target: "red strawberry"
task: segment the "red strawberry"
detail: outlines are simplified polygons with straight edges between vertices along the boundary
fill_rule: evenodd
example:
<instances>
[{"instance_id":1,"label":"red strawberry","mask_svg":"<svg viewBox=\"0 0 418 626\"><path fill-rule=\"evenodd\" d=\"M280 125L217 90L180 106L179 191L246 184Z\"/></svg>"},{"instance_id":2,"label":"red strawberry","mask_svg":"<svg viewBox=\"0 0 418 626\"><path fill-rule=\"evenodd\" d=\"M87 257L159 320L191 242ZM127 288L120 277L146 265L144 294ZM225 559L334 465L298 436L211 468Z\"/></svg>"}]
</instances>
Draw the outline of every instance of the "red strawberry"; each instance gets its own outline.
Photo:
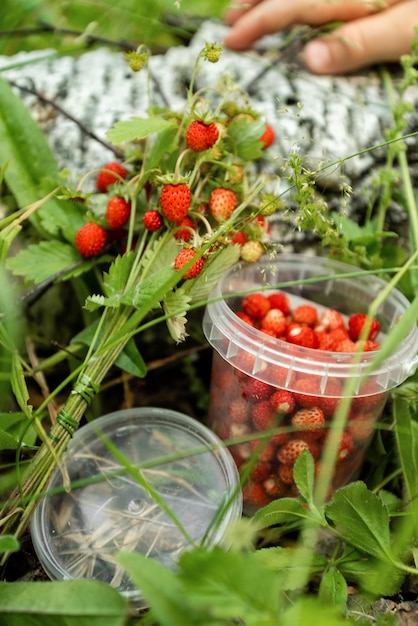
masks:
<instances>
[{"instance_id":1,"label":"red strawberry","mask_svg":"<svg viewBox=\"0 0 418 626\"><path fill-rule=\"evenodd\" d=\"M218 128L214 122L208 124L199 120L195 120L190 123L187 129L185 137L187 145L190 149L196 152L200 152L211 148L216 142L218 140L219 134Z\"/></svg>"},{"instance_id":2,"label":"red strawberry","mask_svg":"<svg viewBox=\"0 0 418 626\"><path fill-rule=\"evenodd\" d=\"M261 461L257 461L250 474L250 480L255 483L261 483L269 477L271 471L271 467L269 463Z\"/></svg>"},{"instance_id":3,"label":"red strawberry","mask_svg":"<svg viewBox=\"0 0 418 626\"><path fill-rule=\"evenodd\" d=\"M272 392L272 388L269 384L265 382L249 376L245 380L245 385L243 393L243 396L248 400L258 401L267 399Z\"/></svg>"},{"instance_id":4,"label":"red strawberry","mask_svg":"<svg viewBox=\"0 0 418 626\"><path fill-rule=\"evenodd\" d=\"M319 319L318 326L323 330L330 331L335 330L339 328L344 328L345 326L344 320L340 312L331 308L329 308L322 312Z\"/></svg>"},{"instance_id":5,"label":"red strawberry","mask_svg":"<svg viewBox=\"0 0 418 626\"><path fill-rule=\"evenodd\" d=\"M292 439L283 446L278 449L277 456L278 460L282 463L286 465L290 465L294 464L299 455L305 450L309 450L309 446L307 442L301 439Z\"/></svg>"},{"instance_id":6,"label":"red strawberry","mask_svg":"<svg viewBox=\"0 0 418 626\"><path fill-rule=\"evenodd\" d=\"M251 416L252 423L254 427L257 431L261 431L269 429L273 426L274 416L274 410L270 403L266 400L253 405Z\"/></svg>"},{"instance_id":7,"label":"red strawberry","mask_svg":"<svg viewBox=\"0 0 418 626\"><path fill-rule=\"evenodd\" d=\"M348 458L352 454L354 450L354 445L352 437L350 433L346 431L344 431L340 440L339 446L337 454L337 461L341 462Z\"/></svg>"},{"instance_id":8,"label":"red strawberry","mask_svg":"<svg viewBox=\"0 0 418 626\"><path fill-rule=\"evenodd\" d=\"M188 270L184 273L183 278L188 279L194 278L199 275L203 268L204 262L202 258L197 256L196 251L191 248L183 248L177 255L174 262L174 269L177 271L181 270L186 264L196 257L196 260Z\"/></svg>"},{"instance_id":9,"label":"red strawberry","mask_svg":"<svg viewBox=\"0 0 418 626\"><path fill-rule=\"evenodd\" d=\"M235 193L230 189L218 187L214 189L210 195L209 204L210 211L212 216L216 222L222 222L229 219L237 205L237 198Z\"/></svg>"},{"instance_id":10,"label":"red strawberry","mask_svg":"<svg viewBox=\"0 0 418 626\"><path fill-rule=\"evenodd\" d=\"M286 333L286 341L293 344L303 347L310 348L318 348L319 344L319 341L312 328L308 326L292 326Z\"/></svg>"},{"instance_id":11,"label":"red strawberry","mask_svg":"<svg viewBox=\"0 0 418 626\"><path fill-rule=\"evenodd\" d=\"M193 235L193 231L195 227L195 222L188 216L186 216L176 224L176 229L174 233L174 237L178 240L182 240L185 242L189 242Z\"/></svg>"},{"instance_id":12,"label":"red strawberry","mask_svg":"<svg viewBox=\"0 0 418 626\"><path fill-rule=\"evenodd\" d=\"M270 475L263 483L264 491L272 498L277 498L282 497L285 493L287 488L283 481L281 480L279 476L274 475ZM293 480L293 474L292 477Z\"/></svg>"},{"instance_id":13,"label":"red strawberry","mask_svg":"<svg viewBox=\"0 0 418 626\"><path fill-rule=\"evenodd\" d=\"M278 469L278 474L280 481L286 485L291 485L294 483L293 468L293 464L281 464Z\"/></svg>"},{"instance_id":14,"label":"red strawberry","mask_svg":"<svg viewBox=\"0 0 418 626\"><path fill-rule=\"evenodd\" d=\"M295 308L292 313L292 320L299 324L306 324L307 326L314 327L318 320L318 316L316 307L309 305L300 305Z\"/></svg>"},{"instance_id":15,"label":"red strawberry","mask_svg":"<svg viewBox=\"0 0 418 626\"><path fill-rule=\"evenodd\" d=\"M286 318L282 312L278 309L269 309L266 313L261 320L260 325L260 329L264 331L272 331L273 336L280 337L284 334L287 326Z\"/></svg>"},{"instance_id":16,"label":"red strawberry","mask_svg":"<svg viewBox=\"0 0 418 626\"><path fill-rule=\"evenodd\" d=\"M187 184L183 183L174 184L168 183L163 186L160 196L160 206L165 217L171 221L178 222L182 220L187 215L191 202L191 191Z\"/></svg>"},{"instance_id":17,"label":"red strawberry","mask_svg":"<svg viewBox=\"0 0 418 626\"><path fill-rule=\"evenodd\" d=\"M334 341L333 346L333 351L338 352L342 352L351 353L356 351L356 343L349 338L348 338L337 341Z\"/></svg>"},{"instance_id":18,"label":"red strawberry","mask_svg":"<svg viewBox=\"0 0 418 626\"><path fill-rule=\"evenodd\" d=\"M242 301L242 308L243 312L253 318L260 319L264 317L270 308L270 302L268 298L263 294L259 293L251 294L244 297Z\"/></svg>"},{"instance_id":19,"label":"red strawberry","mask_svg":"<svg viewBox=\"0 0 418 626\"><path fill-rule=\"evenodd\" d=\"M324 431L323 428L325 421L324 412L318 407L314 407L310 408L303 408L294 413L291 419L291 424L297 429L307 431L317 437L321 437Z\"/></svg>"},{"instance_id":20,"label":"red strawberry","mask_svg":"<svg viewBox=\"0 0 418 626\"><path fill-rule=\"evenodd\" d=\"M271 146L274 141L275 137L275 132L273 128L270 124L266 124L265 130L264 131L260 138L260 140L264 145L263 144L263 149L265 149Z\"/></svg>"},{"instance_id":21,"label":"red strawberry","mask_svg":"<svg viewBox=\"0 0 418 626\"><path fill-rule=\"evenodd\" d=\"M105 164L99 173L96 179L96 187L98 191L103 193L107 191L108 187L116 183L120 178L125 179L128 173L126 169L118 162L110 162Z\"/></svg>"},{"instance_id":22,"label":"red strawberry","mask_svg":"<svg viewBox=\"0 0 418 626\"><path fill-rule=\"evenodd\" d=\"M154 209L150 209L144 213L143 218L143 222L144 226L148 231L152 232L156 232L162 227L163 223L163 219L160 213Z\"/></svg>"},{"instance_id":23,"label":"red strawberry","mask_svg":"<svg viewBox=\"0 0 418 626\"><path fill-rule=\"evenodd\" d=\"M284 390L279 389L273 393L269 399L270 403L276 412L283 414L289 414L293 412L295 407L295 400L293 395L290 391Z\"/></svg>"},{"instance_id":24,"label":"red strawberry","mask_svg":"<svg viewBox=\"0 0 418 626\"><path fill-rule=\"evenodd\" d=\"M105 213L105 218L108 225L111 229L116 229L121 227L126 224L129 219L131 211L131 203L127 201L121 196L112 196L108 201Z\"/></svg>"},{"instance_id":25,"label":"red strawberry","mask_svg":"<svg viewBox=\"0 0 418 626\"><path fill-rule=\"evenodd\" d=\"M243 246L248 240L248 238L246 234L241 231L238 231L232 236L231 241L232 244Z\"/></svg>"},{"instance_id":26,"label":"red strawberry","mask_svg":"<svg viewBox=\"0 0 418 626\"><path fill-rule=\"evenodd\" d=\"M309 377L305 378L301 378L296 381L294 385L294 390L293 394L298 404L303 407L312 407L318 405L318 399L319 391L318 382L312 378Z\"/></svg>"},{"instance_id":27,"label":"red strawberry","mask_svg":"<svg viewBox=\"0 0 418 626\"><path fill-rule=\"evenodd\" d=\"M281 292L275 292L267 296L272 309L273 308L281 310L285 316L289 315L290 311L291 311L290 302L288 297L285 293Z\"/></svg>"},{"instance_id":28,"label":"red strawberry","mask_svg":"<svg viewBox=\"0 0 418 626\"><path fill-rule=\"evenodd\" d=\"M243 498L245 503L251 506L255 507L260 508L266 505L270 502L270 499L264 490L262 485L258 483L244 485L243 491Z\"/></svg>"},{"instance_id":29,"label":"red strawberry","mask_svg":"<svg viewBox=\"0 0 418 626\"><path fill-rule=\"evenodd\" d=\"M75 245L79 253L84 257L91 257L100 254L106 245L107 237L107 231L101 226L95 223L91 222L82 226L77 232L75 238Z\"/></svg>"},{"instance_id":30,"label":"red strawberry","mask_svg":"<svg viewBox=\"0 0 418 626\"><path fill-rule=\"evenodd\" d=\"M348 322L348 327L350 336L353 341L356 341L360 336L364 327L371 319L365 314L361 313L357 313L350 316ZM380 325L376 318L372 318L371 321L370 329L366 338L364 339L369 339L374 340L379 333L380 329Z\"/></svg>"},{"instance_id":31,"label":"red strawberry","mask_svg":"<svg viewBox=\"0 0 418 626\"><path fill-rule=\"evenodd\" d=\"M364 352L376 351L380 348L380 344L373 340L370 339L366 340L359 340L355 341L356 349Z\"/></svg>"},{"instance_id":32,"label":"red strawberry","mask_svg":"<svg viewBox=\"0 0 418 626\"><path fill-rule=\"evenodd\" d=\"M256 325L254 323L250 316L243 312L237 312L236 315L243 321L253 327Z\"/></svg>"},{"instance_id":33,"label":"red strawberry","mask_svg":"<svg viewBox=\"0 0 418 626\"><path fill-rule=\"evenodd\" d=\"M234 422L245 423L249 417L250 413L250 406L246 400L241 397L237 397L232 400L227 407L227 413L229 418Z\"/></svg>"},{"instance_id":34,"label":"red strawberry","mask_svg":"<svg viewBox=\"0 0 418 626\"><path fill-rule=\"evenodd\" d=\"M372 413L359 413L349 417L347 427L347 431L351 436L354 442L362 443L368 440L371 436L374 430L375 426L375 419Z\"/></svg>"}]
</instances>

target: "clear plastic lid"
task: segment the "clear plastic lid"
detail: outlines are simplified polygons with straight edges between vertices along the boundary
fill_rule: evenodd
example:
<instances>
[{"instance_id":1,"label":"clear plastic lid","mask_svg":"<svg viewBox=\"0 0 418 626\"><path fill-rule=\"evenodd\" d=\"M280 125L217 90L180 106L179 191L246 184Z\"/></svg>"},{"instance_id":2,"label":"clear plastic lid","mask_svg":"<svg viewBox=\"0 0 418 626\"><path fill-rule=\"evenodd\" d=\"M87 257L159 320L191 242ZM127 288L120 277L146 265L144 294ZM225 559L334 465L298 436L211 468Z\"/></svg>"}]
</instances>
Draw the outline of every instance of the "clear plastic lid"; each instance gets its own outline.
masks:
<instances>
[{"instance_id":1,"label":"clear plastic lid","mask_svg":"<svg viewBox=\"0 0 418 626\"><path fill-rule=\"evenodd\" d=\"M356 393L362 393L361 382L369 371L370 362L376 356L376 352L363 353L361 358L350 353L339 353L300 347L269 336L241 320L235 313L240 309L243 294L260 290L281 290L286 292L291 300L310 302L320 308L334 308L347 316L353 313L366 312L371 304L388 284L380 278L362 271L358 268L326 258L297 254L278 254L276 260L266 259L254 264L237 264L225 273L211 294L203 320L203 330L208 341L224 359L234 367L253 377L275 386L277 379L283 380L283 370L287 371L286 388L292 391L294 383L301 374L312 377L317 383L318 393L325 393L328 380L335 377L342 381L352 378L356 381ZM386 392L406 380L417 369L418 332L415 325L392 352L370 375L377 391ZM398 290L392 289L380 305L376 313L381 329L380 341L399 320L411 304Z\"/></svg>"},{"instance_id":2,"label":"clear plastic lid","mask_svg":"<svg viewBox=\"0 0 418 626\"><path fill-rule=\"evenodd\" d=\"M133 600L140 601L140 594L121 567L115 562L115 555L121 551L136 551L173 569L180 554L194 544L223 543L227 526L242 514L242 497L237 469L230 454L214 433L196 420L177 412L158 408L141 408L111 413L79 429L73 437L63 458L61 469L56 469L48 487L48 495L42 499L34 514L31 524L32 540L39 559L51 579L89 578L108 583ZM63 489L63 475L71 484L71 491Z\"/></svg>"}]
</instances>

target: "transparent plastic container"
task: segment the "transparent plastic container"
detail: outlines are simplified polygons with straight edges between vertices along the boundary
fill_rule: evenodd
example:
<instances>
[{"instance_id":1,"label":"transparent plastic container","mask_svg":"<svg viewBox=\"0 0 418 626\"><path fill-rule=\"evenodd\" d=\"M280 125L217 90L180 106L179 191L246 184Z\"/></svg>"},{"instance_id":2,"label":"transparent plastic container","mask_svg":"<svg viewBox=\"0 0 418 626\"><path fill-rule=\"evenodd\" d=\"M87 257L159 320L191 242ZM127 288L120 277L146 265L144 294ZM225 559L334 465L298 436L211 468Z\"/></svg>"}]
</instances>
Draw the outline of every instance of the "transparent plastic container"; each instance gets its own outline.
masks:
<instances>
[{"instance_id":1,"label":"transparent plastic container","mask_svg":"<svg viewBox=\"0 0 418 626\"><path fill-rule=\"evenodd\" d=\"M275 261L268 260L254 264L238 264L225 273L212 293L204 314L203 325L205 336L214 349L209 412L209 425L221 439L238 441L229 448L240 471L245 467L258 444L260 457L244 489L244 512L250 514L273 499L296 494L292 468L292 451L303 448L306 444L287 444L291 439L304 440L318 465L336 411L343 397L350 397L351 401L344 433L341 437L332 484L333 490L357 478L364 458L364 454L387 399L388 392L413 374L417 366L418 333L415 326L393 352L365 379L367 369L376 351L359 354L306 348L272 337L243 321L236 313L240 310L243 294L254 292L285 291L293 305L312 302L319 311L328 308L336 309L344 316L365 312L387 283L377 276L363 273L357 268L325 258L293 254L280 254ZM379 342L408 308L410 302L398 291L393 289L378 309L376 316L380 324ZM280 390L290 392L289 413L274 411L268 428L277 427L271 438L264 437L262 447L253 415L267 413L273 394ZM296 427L295 413L306 407L320 407L326 417L324 427L315 432Z\"/></svg>"},{"instance_id":2,"label":"transparent plastic container","mask_svg":"<svg viewBox=\"0 0 418 626\"><path fill-rule=\"evenodd\" d=\"M74 435L62 460L63 467L72 485L70 492L63 489L63 473L56 468L48 487L50 494L42 499L31 520L31 531L34 548L47 574L54 580L81 578L95 579L115 587L138 607L146 607L141 594L114 558L119 551L138 552L158 561L171 569L175 569L179 555L194 543L200 545L225 544L225 533L230 523L242 515L242 495L236 466L228 450L213 432L196 420L175 411L153 407L118 411L102 417L79 429ZM151 489L126 470L125 463L139 471ZM165 511L168 506L180 525ZM117 458L112 449L123 455L124 462Z\"/></svg>"}]
</instances>

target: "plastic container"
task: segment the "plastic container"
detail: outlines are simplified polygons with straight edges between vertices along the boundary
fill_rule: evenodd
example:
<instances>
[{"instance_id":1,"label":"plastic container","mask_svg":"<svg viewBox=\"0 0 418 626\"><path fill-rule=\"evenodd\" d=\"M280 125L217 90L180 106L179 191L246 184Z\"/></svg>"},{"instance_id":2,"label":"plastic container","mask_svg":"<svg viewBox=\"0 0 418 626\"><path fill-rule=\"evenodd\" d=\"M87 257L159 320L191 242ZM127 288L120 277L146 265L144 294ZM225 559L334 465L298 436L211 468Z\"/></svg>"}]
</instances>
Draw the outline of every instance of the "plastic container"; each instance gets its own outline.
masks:
<instances>
[{"instance_id":1,"label":"plastic container","mask_svg":"<svg viewBox=\"0 0 418 626\"><path fill-rule=\"evenodd\" d=\"M418 333L415 326L391 355L365 379L367 367L377 352L365 352L361 355L300 347L268 335L240 319L237 315L245 293L284 291L289 297L292 308L302 302L313 303L320 312L327 308L336 309L345 316L358 312L365 312L386 283L376 276L361 272L358 268L324 258L293 254L280 254L275 261L268 260L255 264L238 264L225 273L213 292L205 311L203 327L207 339L214 349L209 412L209 425L221 439L238 441L229 448L241 472L250 459L254 459L254 450L257 445L260 452L259 459L244 489L244 512L250 514L273 499L296 494L292 468L298 453L306 445L287 442L294 439L305 441L315 460L319 463L327 436L333 423L333 417L343 397L350 397L351 403L334 470L332 490L357 478L368 445L390 390L414 373L417 366ZM410 305L407 299L397 290L392 290L379 308L376 316L380 324L379 342ZM264 418L269 429L276 428L272 437L258 437L262 421L253 416L269 415L273 394L281 389L291 393L286 409L274 410L271 418ZM308 407L320 407L326 422L316 431L298 427L295 412Z\"/></svg>"},{"instance_id":2,"label":"plastic container","mask_svg":"<svg viewBox=\"0 0 418 626\"><path fill-rule=\"evenodd\" d=\"M225 532L230 523L242 515L242 497L237 469L228 450L210 429L190 417L174 411L156 408L137 408L108 414L79 429L74 435L62 460L64 470L72 484L71 492L64 491L61 469L55 470L48 488L55 495L48 495L42 499L33 516L31 526L33 545L41 563L52 580L79 578L94 579L111 584L140 608L145 606L143 598L114 558L119 551L138 552L174 569L179 555L193 544L211 544L225 543ZM139 468L142 476L156 493L157 497L129 472L111 449L116 449L132 467ZM160 498L182 524L184 533L159 502Z\"/></svg>"}]
</instances>

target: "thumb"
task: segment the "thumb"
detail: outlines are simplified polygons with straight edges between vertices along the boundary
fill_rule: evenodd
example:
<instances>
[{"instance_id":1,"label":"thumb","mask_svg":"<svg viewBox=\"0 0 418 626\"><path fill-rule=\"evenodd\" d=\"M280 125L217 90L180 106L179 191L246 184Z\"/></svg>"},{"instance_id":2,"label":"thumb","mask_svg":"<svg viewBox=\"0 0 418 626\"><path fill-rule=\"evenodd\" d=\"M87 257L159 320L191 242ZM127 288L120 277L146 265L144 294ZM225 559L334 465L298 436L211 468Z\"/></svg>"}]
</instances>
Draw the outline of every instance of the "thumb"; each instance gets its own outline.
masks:
<instances>
[{"instance_id":1,"label":"thumb","mask_svg":"<svg viewBox=\"0 0 418 626\"><path fill-rule=\"evenodd\" d=\"M303 61L309 70L318 74L342 74L381 62L398 61L403 54L411 53L411 46L415 35L412 17L408 12L411 2L405 3L379 13L347 23L335 30L331 35L313 40L306 45L302 54ZM413 10L417 11L417 4Z\"/></svg>"}]
</instances>

